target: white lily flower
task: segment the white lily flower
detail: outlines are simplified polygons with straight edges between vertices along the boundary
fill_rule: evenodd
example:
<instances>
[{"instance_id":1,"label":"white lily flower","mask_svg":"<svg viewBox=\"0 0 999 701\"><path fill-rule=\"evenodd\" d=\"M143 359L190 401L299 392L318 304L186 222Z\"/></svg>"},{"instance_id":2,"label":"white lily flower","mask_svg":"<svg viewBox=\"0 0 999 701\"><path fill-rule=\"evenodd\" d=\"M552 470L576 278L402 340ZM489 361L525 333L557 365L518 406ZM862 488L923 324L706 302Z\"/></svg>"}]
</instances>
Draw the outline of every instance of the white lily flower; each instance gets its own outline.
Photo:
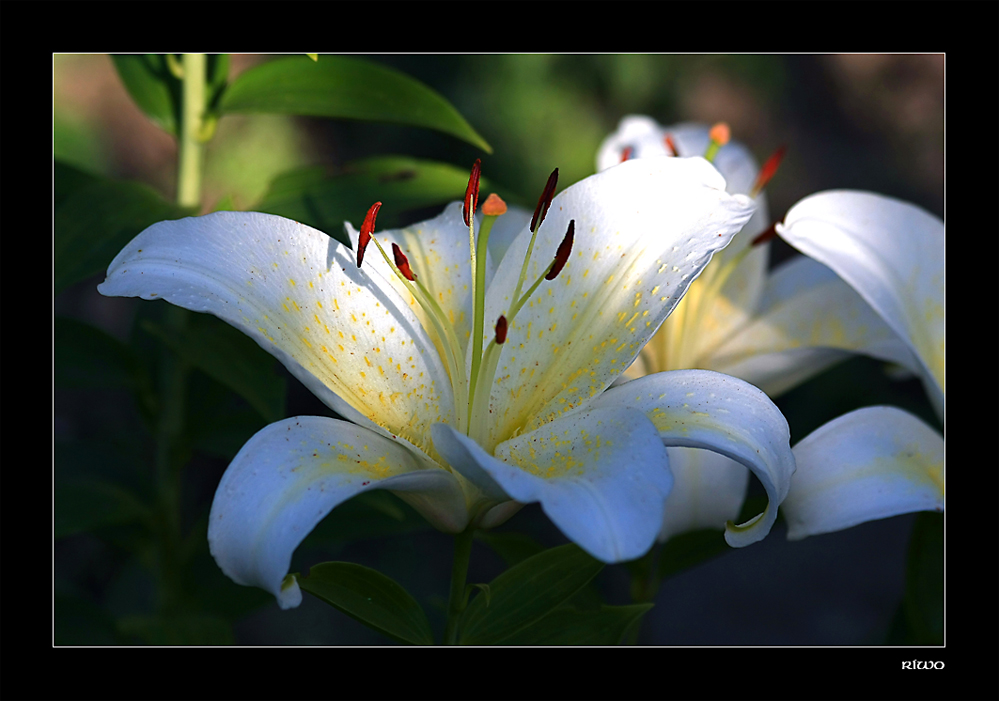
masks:
<instances>
[{"instance_id":1,"label":"white lily flower","mask_svg":"<svg viewBox=\"0 0 999 701\"><path fill-rule=\"evenodd\" d=\"M231 579L273 592L283 608L297 605L301 598L297 582L287 576L293 550L334 506L367 489L388 489L408 502L441 531L454 533L501 523L525 503L536 502L567 536L605 563L637 558L651 546L663 520L663 502L672 484L664 444L704 446L740 460L766 484L771 502L763 515L730 530L730 541L739 546L766 537L794 469L785 419L762 392L740 380L708 372L663 374L602 393L635 357L714 254L742 228L754 210L749 198L726 194L724 179L702 158L636 161L577 183L539 205L542 227L523 226L496 267L482 240L494 217L472 221L480 236L474 258L462 203L452 203L438 218L406 228L371 235L375 206L359 232L346 224L356 255L320 231L280 217L257 213L224 212L153 225L138 236L111 262L102 294L167 300L191 310L212 313L250 335L346 421L298 416L265 427L244 446L221 479L210 516L209 541L215 560ZM360 261L369 238L380 248Z\"/></svg>"},{"instance_id":2,"label":"white lily flower","mask_svg":"<svg viewBox=\"0 0 999 701\"><path fill-rule=\"evenodd\" d=\"M913 206L874 194L842 191L813 195L792 208L777 233L808 256L796 258L767 273L767 247L753 242L770 224L755 161L744 147L731 141L719 148L712 162L726 178L729 192L754 194L758 212L731 245L715 257L631 367L625 377L686 368L708 368L741 378L776 396L856 352L901 365L922 377L935 407L941 411L943 392L943 223ZM721 524L739 514L749 477L745 469L718 455L669 448L674 481L660 540L679 532ZM648 117L631 116L623 118L617 131L606 139L597 156L598 169L611 168L624 160L704 154L711 144L707 126L687 124L664 128ZM794 489L819 451L808 449L808 442L818 431L803 442L791 495L782 506L797 522L789 537L837 529L828 514L841 510L840 494L831 494L819 510L817 495L797 501ZM882 434L910 435L909 422L889 410L865 414L867 419L878 423ZM904 451L887 454L888 442L868 440L870 463L887 465L893 460L905 460ZM870 511L872 519L913 510L904 499L889 509L893 497L885 496L885 503ZM839 529L857 524L856 515L846 510ZM824 473L833 464L827 461L813 468ZM812 514L822 530L809 530ZM942 509L942 489L932 507ZM918 481L924 486L935 482L925 475ZM844 421L837 430L853 425Z\"/></svg>"}]
</instances>

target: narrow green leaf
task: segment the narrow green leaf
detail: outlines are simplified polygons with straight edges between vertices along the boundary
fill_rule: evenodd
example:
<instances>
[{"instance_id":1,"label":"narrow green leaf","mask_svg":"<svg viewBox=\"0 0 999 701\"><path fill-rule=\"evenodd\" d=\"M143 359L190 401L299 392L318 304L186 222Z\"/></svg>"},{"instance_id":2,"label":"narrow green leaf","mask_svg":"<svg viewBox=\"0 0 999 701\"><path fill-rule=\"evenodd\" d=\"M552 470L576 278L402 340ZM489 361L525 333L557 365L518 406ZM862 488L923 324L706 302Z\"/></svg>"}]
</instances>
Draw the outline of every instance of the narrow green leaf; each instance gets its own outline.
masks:
<instances>
[{"instance_id":1,"label":"narrow green leaf","mask_svg":"<svg viewBox=\"0 0 999 701\"><path fill-rule=\"evenodd\" d=\"M568 607L558 608L540 620L506 639L503 644L510 645L592 645L609 646L621 644L624 635L631 625L652 608L654 604L636 604L623 606L603 606L597 610L587 610L583 611Z\"/></svg>"},{"instance_id":2,"label":"narrow green leaf","mask_svg":"<svg viewBox=\"0 0 999 701\"><path fill-rule=\"evenodd\" d=\"M156 54L131 54L129 55L115 55L111 57L120 78L136 105L159 127L172 135L176 135L180 118L181 90L181 81L171 74L167 65L165 56Z\"/></svg>"},{"instance_id":3,"label":"narrow green leaf","mask_svg":"<svg viewBox=\"0 0 999 701\"><path fill-rule=\"evenodd\" d=\"M376 201L384 202L378 216L378 229L393 228L415 221L407 213L461 199L467 186L469 170L438 162L399 156L382 156L349 163L341 174L326 177L321 168L313 167L290 172L274 180L265 196L256 206L256 210L290 218L325 232L342 243L349 244L344 229L344 220L359 227L369 206ZM492 189L491 184L483 178L479 186L485 193Z\"/></svg>"},{"instance_id":4,"label":"narrow green leaf","mask_svg":"<svg viewBox=\"0 0 999 701\"><path fill-rule=\"evenodd\" d=\"M187 211L168 202L152 189L139 183L118 181L95 177L93 181L72 191L56 209L54 219L54 288L56 295L69 285L106 270L113 258L133 237L152 224L167 219L177 219L187 215ZM61 188L57 181L56 190Z\"/></svg>"},{"instance_id":5,"label":"narrow green leaf","mask_svg":"<svg viewBox=\"0 0 999 701\"><path fill-rule=\"evenodd\" d=\"M460 139L491 153L492 149L449 102L434 90L414 79L391 68L358 58L324 54L322 61L314 61L303 55L273 60L250 69L235 79L223 96L220 105L222 112L277 113L395 123L437 130Z\"/></svg>"},{"instance_id":6,"label":"narrow green leaf","mask_svg":"<svg viewBox=\"0 0 999 701\"><path fill-rule=\"evenodd\" d=\"M342 562L327 562L312 567L307 577L297 577L301 588L336 608L347 615L397 641L408 644L433 645L433 635L424 611L412 596L400 585L390 578L373 569L352 563Z\"/></svg>"},{"instance_id":7,"label":"narrow green leaf","mask_svg":"<svg viewBox=\"0 0 999 701\"><path fill-rule=\"evenodd\" d=\"M192 317L187 327L182 330L174 329L148 321L142 322L142 328L159 339L186 361L241 396L269 423L283 418L286 391L284 378L274 372L275 360L250 338L215 317L201 315Z\"/></svg>"},{"instance_id":8,"label":"narrow green leaf","mask_svg":"<svg viewBox=\"0 0 999 701\"><path fill-rule=\"evenodd\" d=\"M54 534L57 539L111 525L119 525L138 522L148 517L148 509L132 494L118 485L91 479L79 479L58 484L55 491L54 506Z\"/></svg>"},{"instance_id":9,"label":"narrow green leaf","mask_svg":"<svg viewBox=\"0 0 999 701\"><path fill-rule=\"evenodd\" d=\"M604 565L572 543L545 551L527 559L503 573L489 584L491 595L488 605L484 596L478 596L468 605L461 622L460 644L487 645L503 643L511 636L547 615L581 589L601 571Z\"/></svg>"}]
</instances>

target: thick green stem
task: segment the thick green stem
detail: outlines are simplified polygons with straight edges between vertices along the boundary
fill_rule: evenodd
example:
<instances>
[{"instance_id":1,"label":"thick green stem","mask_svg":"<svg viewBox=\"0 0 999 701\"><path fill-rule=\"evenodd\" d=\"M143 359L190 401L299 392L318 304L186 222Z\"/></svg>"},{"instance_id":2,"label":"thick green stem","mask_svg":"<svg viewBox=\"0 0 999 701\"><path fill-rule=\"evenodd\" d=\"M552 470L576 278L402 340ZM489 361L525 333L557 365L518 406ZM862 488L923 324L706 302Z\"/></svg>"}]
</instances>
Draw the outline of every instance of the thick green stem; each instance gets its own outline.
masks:
<instances>
[{"instance_id":1,"label":"thick green stem","mask_svg":"<svg viewBox=\"0 0 999 701\"><path fill-rule=\"evenodd\" d=\"M466 580L474 529L471 526L463 532L455 536L455 546L452 570L451 584L448 607L448 613L444 641L446 645L456 645L458 638L458 622L465 607L467 598L466 587Z\"/></svg>"},{"instance_id":2,"label":"thick green stem","mask_svg":"<svg viewBox=\"0 0 999 701\"><path fill-rule=\"evenodd\" d=\"M180 206L196 208L201 204L201 178L203 147L201 139L205 100L206 70L206 58L204 54L184 54L183 59L183 82L181 118L179 135L177 202Z\"/></svg>"}]
</instances>

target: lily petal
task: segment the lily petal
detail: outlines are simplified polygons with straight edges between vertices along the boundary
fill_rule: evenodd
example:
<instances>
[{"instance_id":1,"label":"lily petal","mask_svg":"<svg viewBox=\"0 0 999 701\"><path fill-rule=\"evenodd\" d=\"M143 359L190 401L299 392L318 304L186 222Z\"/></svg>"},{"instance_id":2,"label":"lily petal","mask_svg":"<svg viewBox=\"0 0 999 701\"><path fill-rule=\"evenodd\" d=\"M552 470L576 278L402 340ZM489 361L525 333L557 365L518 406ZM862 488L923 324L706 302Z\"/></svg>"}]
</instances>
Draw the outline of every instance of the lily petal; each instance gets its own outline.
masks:
<instances>
[{"instance_id":1,"label":"lily petal","mask_svg":"<svg viewBox=\"0 0 999 701\"><path fill-rule=\"evenodd\" d=\"M775 396L800 384L851 353L862 353L904 366L917 373L922 369L910 348L853 289L827 267L810 258L798 257L782 265L770 278L755 319L714 350L711 369L742 378L764 390L769 396Z\"/></svg>"},{"instance_id":2,"label":"lily petal","mask_svg":"<svg viewBox=\"0 0 999 701\"><path fill-rule=\"evenodd\" d=\"M799 250L831 268L866 300L902 340L910 345L921 365L921 377L938 415L942 416L944 396L944 336L945 238L943 221L914 205L873 193L841 190L824 192L807 197L790 209L783 224L777 227L778 234Z\"/></svg>"},{"instance_id":3,"label":"lily petal","mask_svg":"<svg viewBox=\"0 0 999 701\"><path fill-rule=\"evenodd\" d=\"M717 250L723 248L748 220L755 208L747 197L727 195L723 178L704 159L656 158L629 161L579 182L556 196L538 235L527 275L529 284L546 270L571 220L575 220L575 242L569 261L555 280L541 287L516 316L502 350L491 394L492 424L488 449L509 437L518 426L530 431L568 411L584 406L627 368ZM510 246L486 295L487 318L495 319L515 302L511 297L531 238L527 229Z\"/></svg>"},{"instance_id":4,"label":"lily petal","mask_svg":"<svg viewBox=\"0 0 999 701\"><path fill-rule=\"evenodd\" d=\"M400 229L379 231L374 234L387 252L395 242L409 260L412 269L440 307L449 321L462 348L460 358L464 359L464 348L472 329L473 305L468 227L463 222L461 201L449 204L441 214L433 219ZM365 258L365 267L369 264L380 273L379 285L388 283L400 297L408 301L417 317L422 317L423 311L382 257L376 253ZM357 246L358 232L347 222L344 227L355 250ZM494 273L492 261L487 259L487 280ZM476 215L476 231L482 216ZM429 322L423 328L430 328Z\"/></svg>"},{"instance_id":5,"label":"lily petal","mask_svg":"<svg viewBox=\"0 0 999 701\"><path fill-rule=\"evenodd\" d=\"M389 489L415 507L428 521L444 532L461 532L467 521L463 492L456 478L446 470L428 466L403 446L361 426L323 417L306 416L287 419L264 427L247 442L227 469L219 485L211 508L208 537L211 553L224 573L239 584L258 586L274 594L283 609L297 606L302 598L297 582L283 583L290 567L292 553L305 537L334 507L359 493L373 489Z\"/></svg>"},{"instance_id":6,"label":"lily petal","mask_svg":"<svg viewBox=\"0 0 999 701\"><path fill-rule=\"evenodd\" d=\"M742 547L763 539L769 532L776 519L778 507L787 495L795 463L789 444L789 428L782 414L761 390L737 378L702 370L680 370L646 376L608 390L593 403L597 407L627 406L639 409L654 423L665 445L709 449L747 466L756 475L768 494L769 504L763 513L741 525L727 524L725 537L730 546Z\"/></svg>"},{"instance_id":7,"label":"lily petal","mask_svg":"<svg viewBox=\"0 0 999 701\"><path fill-rule=\"evenodd\" d=\"M658 538L659 542L664 542L673 536L690 531L707 528L724 530L725 524L737 518L745 500L750 474L744 465L725 456L708 450L670 446L667 450L674 484L666 500L663 525Z\"/></svg>"},{"instance_id":8,"label":"lily petal","mask_svg":"<svg viewBox=\"0 0 999 701\"><path fill-rule=\"evenodd\" d=\"M474 473L483 474L504 493L521 503L540 502L543 510L565 535L595 557L605 562L621 562L642 556L654 542L662 522L664 500L672 484L667 453L654 427L640 412L619 407L576 412L498 445L494 458L469 438L444 425L435 426L435 445L471 481L479 483L485 480ZM453 456L450 446L460 442L466 454ZM436 439L447 432L453 435L448 446Z\"/></svg>"},{"instance_id":9,"label":"lily petal","mask_svg":"<svg viewBox=\"0 0 999 701\"><path fill-rule=\"evenodd\" d=\"M192 311L212 313L246 333L277 358L321 400L344 417L425 450L430 424L451 419L455 411L450 382L433 344L407 303L383 281L376 289L371 280L379 274L358 269L351 252L320 231L281 217L253 212L220 212L204 216L157 223L140 233L114 258L98 291L106 295L163 299Z\"/></svg>"},{"instance_id":10,"label":"lily petal","mask_svg":"<svg viewBox=\"0 0 999 701\"><path fill-rule=\"evenodd\" d=\"M796 540L812 535L845 529L863 522L916 511L942 511L944 506L943 463L944 442L942 436L915 416L894 407L878 406L856 410L827 423L798 443L793 450L799 468L791 480L791 488L782 507L788 526L787 539Z\"/></svg>"}]
</instances>

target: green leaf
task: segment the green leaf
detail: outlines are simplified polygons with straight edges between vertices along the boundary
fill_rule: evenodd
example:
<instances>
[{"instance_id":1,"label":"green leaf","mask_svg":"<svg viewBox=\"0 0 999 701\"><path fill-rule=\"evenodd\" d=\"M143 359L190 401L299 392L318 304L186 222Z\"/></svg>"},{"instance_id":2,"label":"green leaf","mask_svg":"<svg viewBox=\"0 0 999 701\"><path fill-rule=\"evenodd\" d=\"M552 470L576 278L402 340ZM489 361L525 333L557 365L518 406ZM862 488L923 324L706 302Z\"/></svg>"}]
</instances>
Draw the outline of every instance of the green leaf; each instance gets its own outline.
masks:
<instances>
[{"instance_id":1,"label":"green leaf","mask_svg":"<svg viewBox=\"0 0 999 701\"><path fill-rule=\"evenodd\" d=\"M181 117L182 91L182 81L171 72L166 55L156 54L132 54L128 55L113 55L112 59L119 76L133 100L148 117L161 128L172 135L177 135ZM218 116L218 104L226 86L230 63L228 54L211 54L206 57L205 117L209 120Z\"/></svg>"},{"instance_id":2,"label":"green leaf","mask_svg":"<svg viewBox=\"0 0 999 701\"><path fill-rule=\"evenodd\" d=\"M181 81L171 74L167 65L165 56L156 54L134 54L132 55L115 55L111 57L120 78L136 105L159 127L172 135L176 135L180 119L181 91Z\"/></svg>"},{"instance_id":3,"label":"green leaf","mask_svg":"<svg viewBox=\"0 0 999 701\"><path fill-rule=\"evenodd\" d=\"M107 526L139 522L149 517L148 509L131 493L117 485L97 480L87 479L67 481L56 486L54 502L54 535L57 539Z\"/></svg>"},{"instance_id":4,"label":"green leaf","mask_svg":"<svg viewBox=\"0 0 999 701\"><path fill-rule=\"evenodd\" d=\"M725 542L723 531L704 529L680 534L672 537L663 545L659 557L658 575L661 580L683 571L695 565L729 551L731 547Z\"/></svg>"},{"instance_id":5,"label":"green leaf","mask_svg":"<svg viewBox=\"0 0 999 701\"><path fill-rule=\"evenodd\" d=\"M122 641L118 633L115 620L103 609L93 603L78 596L72 596L56 593L54 599L54 614L53 629L55 645L120 645Z\"/></svg>"},{"instance_id":6,"label":"green leaf","mask_svg":"<svg viewBox=\"0 0 999 701\"><path fill-rule=\"evenodd\" d=\"M479 595L469 604L462 617L460 643L471 645L488 645L502 643L508 638L547 615L581 589L603 569L604 565L572 543L545 551L527 559L500 575L489 584L491 595L488 605L484 596Z\"/></svg>"},{"instance_id":7,"label":"green leaf","mask_svg":"<svg viewBox=\"0 0 999 701\"><path fill-rule=\"evenodd\" d=\"M545 550L544 546L527 534L515 532L505 532L483 531L475 531L475 538L486 543L491 548L502 558L508 567L516 565L532 556L539 554Z\"/></svg>"},{"instance_id":8,"label":"green leaf","mask_svg":"<svg viewBox=\"0 0 999 701\"><path fill-rule=\"evenodd\" d=\"M149 371L132 348L98 328L77 320L55 316L54 331L54 377L56 386L66 388L125 388L134 392L147 419L154 414L157 401Z\"/></svg>"},{"instance_id":9,"label":"green leaf","mask_svg":"<svg viewBox=\"0 0 999 701\"><path fill-rule=\"evenodd\" d=\"M603 606L597 610L582 611L569 607L558 608L534 624L525 628L503 641L504 645L620 645L626 632L642 615L652 608L653 604L635 604L623 606Z\"/></svg>"},{"instance_id":10,"label":"green leaf","mask_svg":"<svg viewBox=\"0 0 999 701\"><path fill-rule=\"evenodd\" d=\"M381 156L349 163L339 175L326 176L320 166L290 172L276 178L263 198L253 209L290 218L325 232L342 243L350 245L344 230L344 221L349 221L359 227L370 205L378 200L384 202L378 216L378 229L394 228L414 221L407 213L461 199L468 183L469 171L449 164L400 156ZM484 192L491 189L491 184L483 178L479 186Z\"/></svg>"},{"instance_id":11,"label":"green leaf","mask_svg":"<svg viewBox=\"0 0 999 701\"><path fill-rule=\"evenodd\" d=\"M330 55L324 55L322 61L314 61L305 56L282 58L251 68L236 78L222 97L220 106L223 113L274 113L395 123L437 130L458 138L491 153L492 149L449 102L432 89L412 78L391 68L358 58Z\"/></svg>"},{"instance_id":12,"label":"green leaf","mask_svg":"<svg viewBox=\"0 0 999 701\"><path fill-rule=\"evenodd\" d=\"M210 615L189 614L172 617L160 616L129 616L118 621L118 630L121 635L134 638L144 644L153 645L231 645L235 643L232 627L224 618Z\"/></svg>"},{"instance_id":13,"label":"green leaf","mask_svg":"<svg viewBox=\"0 0 999 701\"><path fill-rule=\"evenodd\" d=\"M54 208L58 209L68 196L77 190L87 185L102 180L99 176L87 172L61 160L54 160L53 168L54 194L53 203Z\"/></svg>"},{"instance_id":14,"label":"green leaf","mask_svg":"<svg viewBox=\"0 0 999 701\"><path fill-rule=\"evenodd\" d=\"M944 598L943 585L944 577L943 554L943 514L923 511L917 515L909 547L905 596L903 602L906 621L913 638L909 644L930 645L943 645L943 604Z\"/></svg>"},{"instance_id":15,"label":"green leaf","mask_svg":"<svg viewBox=\"0 0 999 701\"><path fill-rule=\"evenodd\" d=\"M390 578L373 569L352 563L342 562L327 562L312 567L307 577L297 577L301 588L336 608L347 615L397 641L408 644L433 645L433 636L426 615L414 598L400 585Z\"/></svg>"},{"instance_id":16,"label":"green leaf","mask_svg":"<svg viewBox=\"0 0 999 701\"><path fill-rule=\"evenodd\" d=\"M206 315L193 315L185 329L174 329L148 321L142 322L142 328L160 340L186 361L241 396L269 423L283 418L286 392L285 379L274 372L275 360L250 338L217 318Z\"/></svg>"},{"instance_id":17,"label":"green leaf","mask_svg":"<svg viewBox=\"0 0 999 701\"><path fill-rule=\"evenodd\" d=\"M189 212L168 202L148 186L133 182L115 181L95 176L91 182L73 190L54 211L54 290L57 295L69 285L106 270L113 258L133 237L152 224L167 219L176 219L186 216ZM56 178L71 171L61 168L56 171ZM63 185L56 180L56 192L62 191Z\"/></svg>"},{"instance_id":18,"label":"green leaf","mask_svg":"<svg viewBox=\"0 0 999 701\"><path fill-rule=\"evenodd\" d=\"M300 549L311 547L328 548L332 544L342 544L358 540L396 535L430 529L430 524L411 507L387 491L374 490L359 494L340 505L321 521L300 545Z\"/></svg>"}]
</instances>

